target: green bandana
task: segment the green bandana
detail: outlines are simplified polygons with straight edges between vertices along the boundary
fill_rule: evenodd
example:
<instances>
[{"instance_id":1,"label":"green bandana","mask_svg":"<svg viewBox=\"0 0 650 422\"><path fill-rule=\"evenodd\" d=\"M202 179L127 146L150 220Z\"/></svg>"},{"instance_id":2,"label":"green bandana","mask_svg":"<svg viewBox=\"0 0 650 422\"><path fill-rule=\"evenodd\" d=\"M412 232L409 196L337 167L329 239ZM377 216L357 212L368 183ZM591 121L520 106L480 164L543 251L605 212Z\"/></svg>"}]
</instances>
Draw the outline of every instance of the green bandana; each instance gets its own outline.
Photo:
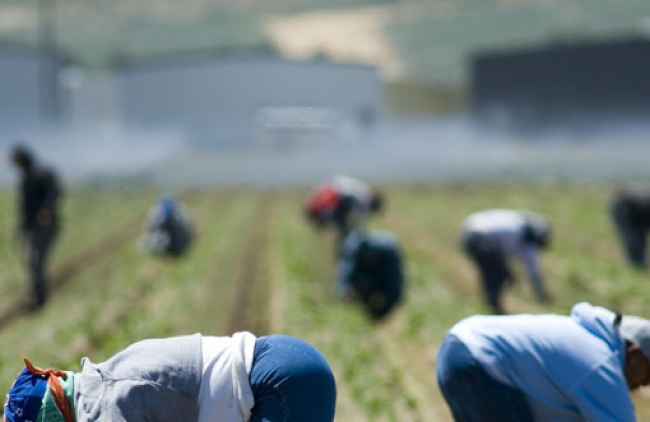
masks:
<instances>
[{"instance_id":1,"label":"green bandana","mask_svg":"<svg viewBox=\"0 0 650 422\"><path fill-rule=\"evenodd\" d=\"M42 404L36 422L64 422L64 418L58 409L53 398L49 388L47 388L42 400ZM66 371L67 377L64 381L63 377L59 377L62 387L74 413L74 372Z\"/></svg>"}]
</instances>

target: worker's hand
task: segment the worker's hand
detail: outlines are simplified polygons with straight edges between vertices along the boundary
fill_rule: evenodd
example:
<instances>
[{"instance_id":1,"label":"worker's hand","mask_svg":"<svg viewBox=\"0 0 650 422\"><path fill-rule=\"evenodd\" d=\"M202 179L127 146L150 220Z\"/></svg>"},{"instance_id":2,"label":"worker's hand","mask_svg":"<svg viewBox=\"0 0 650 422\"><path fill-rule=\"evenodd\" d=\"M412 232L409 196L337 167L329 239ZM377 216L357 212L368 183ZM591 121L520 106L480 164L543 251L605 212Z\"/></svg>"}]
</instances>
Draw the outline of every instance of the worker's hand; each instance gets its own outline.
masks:
<instances>
[{"instance_id":1,"label":"worker's hand","mask_svg":"<svg viewBox=\"0 0 650 422\"><path fill-rule=\"evenodd\" d=\"M37 216L37 221L39 226L44 227L50 227L53 223L53 219L52 212L46 209L42 209L38 211Z\"/></svg>"}]
</instances>

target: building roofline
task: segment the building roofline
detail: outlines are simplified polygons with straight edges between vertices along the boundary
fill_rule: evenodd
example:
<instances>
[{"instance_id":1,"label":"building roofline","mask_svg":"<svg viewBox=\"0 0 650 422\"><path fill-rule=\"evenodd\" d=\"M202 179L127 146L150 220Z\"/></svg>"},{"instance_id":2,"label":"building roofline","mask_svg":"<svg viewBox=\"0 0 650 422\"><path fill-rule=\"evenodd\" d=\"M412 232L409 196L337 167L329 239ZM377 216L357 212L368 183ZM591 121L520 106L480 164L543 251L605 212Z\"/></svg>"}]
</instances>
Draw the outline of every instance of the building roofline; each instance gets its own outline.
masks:
<instances>
[{"instance_id":1,"label":"building roofline","mask_svg":"<svg viewBox=\"0 0 650 422\"><path fill-rule=\"evenodd\" d=\"M489 60L533 54L568 51L580 48L590 48L599 49L606 46L611 47L623 45L646 45L650 47L650 37L642 34L633 33L631 34L608 37L598 36L574 38L568 39L564 38L552 39L542 42L526 45L520 45L509 47L485 48L475 51L472 56L474 61L479 61L485 59Z\"/></svg>"},{"instance_id":2,"label":"building roofline","mask_svg":"<svg viewBox=\"0 0 650 422\"><path fill-rule=\"evenodd\" d=\"M224 62L240 62L273 61L301 65L322 64L337 67L342 67L366 69L375 69L379 66L363 63L334 61L324 57L318 57L302 60L288 58L280 55L276 52L268 49L259 49L239 50L229 49L210 49L165 53L139 57L133 57L119 58L114 61L114 69L124 71L158 68L209 62L215 63Z\"/></svg>"}]
</instances>

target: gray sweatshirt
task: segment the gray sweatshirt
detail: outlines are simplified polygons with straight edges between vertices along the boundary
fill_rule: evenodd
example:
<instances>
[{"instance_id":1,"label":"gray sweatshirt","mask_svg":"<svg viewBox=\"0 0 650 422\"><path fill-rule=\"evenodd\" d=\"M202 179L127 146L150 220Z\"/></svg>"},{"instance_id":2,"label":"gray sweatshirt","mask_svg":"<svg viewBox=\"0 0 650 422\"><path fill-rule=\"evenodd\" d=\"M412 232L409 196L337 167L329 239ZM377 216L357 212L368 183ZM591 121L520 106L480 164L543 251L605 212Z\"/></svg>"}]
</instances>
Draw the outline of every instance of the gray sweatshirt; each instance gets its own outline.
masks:
<instances>
[{"instance_id":1,"label":"gray sweatshirt","mask_svg":"<svg viewBox=\"0 0 650 422\"><path fill-rule=\"evenodd\" d=\"M199 412L199 394L201 386L203 369L201 335L196 334L171 338L144 340L131 345L105 362L97 364L92 363L87 357L82 360L82 371L75 375L75 404L77 422L95 421L114 422L126 421L130 422L147 421L197 421Z\"/></svg>"}]
</instances>

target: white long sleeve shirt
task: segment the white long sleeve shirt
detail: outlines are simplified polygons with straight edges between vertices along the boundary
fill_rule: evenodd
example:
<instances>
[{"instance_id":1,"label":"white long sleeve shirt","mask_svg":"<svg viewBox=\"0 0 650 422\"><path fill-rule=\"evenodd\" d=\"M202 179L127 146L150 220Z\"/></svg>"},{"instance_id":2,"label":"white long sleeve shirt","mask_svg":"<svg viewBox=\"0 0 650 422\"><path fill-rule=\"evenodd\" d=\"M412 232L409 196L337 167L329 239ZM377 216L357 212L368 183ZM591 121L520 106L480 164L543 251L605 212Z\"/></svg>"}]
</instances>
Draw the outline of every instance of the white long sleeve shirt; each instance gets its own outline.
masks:
<instances>
[{"instance_id":1,"label":"white long sleeve shirt","mask_svg":"<svg viewBox=\"0 0 650 422\"><path fill-rule=\"evenodd\" d=\"M496 244L500 252L508 259L517 256L522 260L532 282L536 283L537 280L541 280L541 276L537 260L538 250L537 246L524 240L524 232L527 222L525 214L519 211L503 209L494 209L474 213L468 216L465 220L463 226L463 235L468 236L472 234L482 234L490 237Z\"/></svg>"}]
</instances>

